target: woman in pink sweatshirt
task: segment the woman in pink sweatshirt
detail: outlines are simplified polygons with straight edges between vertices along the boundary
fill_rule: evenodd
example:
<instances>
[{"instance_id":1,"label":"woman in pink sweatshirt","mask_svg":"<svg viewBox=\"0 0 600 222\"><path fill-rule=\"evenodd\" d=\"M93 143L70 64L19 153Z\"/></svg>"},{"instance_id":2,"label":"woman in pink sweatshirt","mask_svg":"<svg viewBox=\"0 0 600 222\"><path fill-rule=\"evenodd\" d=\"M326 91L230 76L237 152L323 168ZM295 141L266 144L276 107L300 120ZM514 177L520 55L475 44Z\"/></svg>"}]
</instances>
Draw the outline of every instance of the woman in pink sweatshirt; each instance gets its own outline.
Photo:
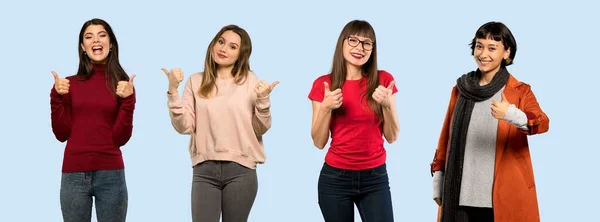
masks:
<instances>
[{"instance_id":1,"label":"woman in pink sweatshirt","mask_svg":"<svg viewBox=\"0 0 600 222\"><path fill-rule=\"evenodd\" d=\"M169 79L167 96L169 112L173 126L178 133L191 135L189 150L193 166L192 201L192 221L218 222L222 213L222 222L247 221L257 193L257 183L256 166L265 162L265 155L263 145L263 136L271 126L271 119L269 95L278 82L270 84L258 80L257 75L250 71L249 60L252 49L250 37L245 30L235 25L229 25L222 28L211 41L207 50L203 72L193 74L186 81L182 98L178 94L178 85L184 79L181 69L163 70Z\"/></svg>"}]
</instances>

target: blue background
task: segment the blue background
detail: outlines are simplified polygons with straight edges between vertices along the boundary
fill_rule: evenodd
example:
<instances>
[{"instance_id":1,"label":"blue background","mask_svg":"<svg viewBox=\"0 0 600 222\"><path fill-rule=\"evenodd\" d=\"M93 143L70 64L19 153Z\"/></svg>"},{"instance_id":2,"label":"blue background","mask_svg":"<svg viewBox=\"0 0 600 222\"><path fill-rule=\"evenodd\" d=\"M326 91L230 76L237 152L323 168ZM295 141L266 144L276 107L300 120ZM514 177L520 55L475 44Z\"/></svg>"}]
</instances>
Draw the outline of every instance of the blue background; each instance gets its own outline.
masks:
<instances>
[{"instance_id":1,"label":"blue background","mask_svg":"<svg viewBox=\"0 0 600 222\"><path fill-rule=\"evenodd\" d=\"M113 28L120 45L120 62L129 74L136 74L137 103L133 137L123 149L129 193L128 221L191 221L190 200L192 170L188 152L189 137L177 134L171 126L166 105L167 79L160 68L182 68L186 76L202 70L206 48L221 26L235 23L249 31L253 44L251 67L262 80L281 82L272 94L273 125L265 137L267 163L258 167L259 192L249 221L323 221L317 202L317 179L326 151L315 148L310 138L311 106L307 96L314 79L330 70L335 44L342 27L352 19L365 19L375 27L379 54L379 68L393 73L398 87L397 106L401 130L397 142L385 146L396 221L433 221L438 211L433 200L429 169L452 88L458 76L476 68L468 45L478 27L488 21L502 21L511 29L519 45L514 65L508 68L518 79L530 84L543 109L552 121L549 133L529 137L542 221L591 221L597 215L598 181L595 168L599 155L597 106L598 62L598 5L592 1L562 1L558 3L543 1L476 1L459 3L442 1L284 1L260 2L232 1L182 2L173 0L154 3L143 1L75 1L68 3L20 0L1 3L0 26L2 80L0 84L3 96L0 117L0 182L0 221L62 221L59 199L60 179L64 145L55 139L50 128L49 94L53 81L50 71L54 70L62 77L74 74L77 68L78 33L84 21L96 17L104 18Z\"/></svg>"}]
</instances>

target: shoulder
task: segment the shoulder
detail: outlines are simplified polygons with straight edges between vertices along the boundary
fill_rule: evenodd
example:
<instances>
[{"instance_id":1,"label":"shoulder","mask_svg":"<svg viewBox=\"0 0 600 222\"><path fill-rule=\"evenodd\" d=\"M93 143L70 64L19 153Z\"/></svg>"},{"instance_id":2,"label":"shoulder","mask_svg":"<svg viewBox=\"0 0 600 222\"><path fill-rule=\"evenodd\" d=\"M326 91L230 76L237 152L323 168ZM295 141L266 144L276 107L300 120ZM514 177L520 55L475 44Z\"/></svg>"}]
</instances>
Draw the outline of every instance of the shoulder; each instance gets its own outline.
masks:
<instances>
[{"instance_id":1,"label":"shoulder","mask_svg":"<svg viewBox=\"0 0 600 222\"><path fill-rule=\"evenodd\" d=\"M382 79L394 79L393 75L387 71L385 70L379 70L378 73L379 73L379 77Z\"/></svg>"},{"instance_id":2,"label":"shoulder","mask_svg":"<svg viewBox=\"0 0 600 222\"><path fill-rule=\"evenodd\" d=\"M315 83L331 82L331 75L329 74L326 74L322 75L315 79L314 82Z\"/></svg>"},{"instance_id":3,"label":"shoulder","mask_svg":"<svg viewBox=\"0 0 600 222\"><path fill-rule=\"evenodd\" d=\"M515 78L513 74L511 73L509 78L509 82L508 85L509 85L518 91L522 94L526 94L527 93L531 90L531 86L530 85Z\"/></svg>"},{"instance_id":4,"label":"shoulder","mask_svg":"<svg viewBox=\"0 0 600 222\"><path fill-rule=\"evenodd\" d=\"M258 77L255 72L251 71L248 71L247 78L246 76L247 80L249 80L251 82L256 82L258 81Z\"/></svg>"}]
</instances>

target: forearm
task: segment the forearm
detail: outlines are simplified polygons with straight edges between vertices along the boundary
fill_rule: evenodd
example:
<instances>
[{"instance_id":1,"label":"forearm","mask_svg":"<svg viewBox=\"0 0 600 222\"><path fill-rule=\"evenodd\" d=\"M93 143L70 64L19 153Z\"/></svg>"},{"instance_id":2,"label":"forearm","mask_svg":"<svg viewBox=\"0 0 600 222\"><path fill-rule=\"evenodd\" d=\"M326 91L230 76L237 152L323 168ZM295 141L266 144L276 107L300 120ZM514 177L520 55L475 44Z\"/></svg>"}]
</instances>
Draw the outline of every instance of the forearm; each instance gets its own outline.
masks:
<instances>
[{"instance_id":1,"label":"forearm","mask_svg":"<svg viewBox=\"0 0 600 222\"><path fill-rule=\"evenodd\" d=\"M398 136L400 126L399 126L397 114L395 107L396 106L389 106L387 107L382 107L383 117L383 133L388 143L392 143L395 142Z\"/></svg>"},{"instance_id":2,"label":"forearm","mask_svg":"<svg viewBox=\"0 0 600 222\"><path fill-rule=\"evenodd\" d=\"M328 109L320 109L318 113L318 115L314 124L313 125L311 132L312 139L315 146L320 149L323 149L327 142L329 138L330 134L330 128L329 130L332 114L332 110Z\"/></svg>"},{"instance_id":3,"label":"forearm","mask_svg":"<svg viewBox=\"0 0 600 222\"><path fill-rule=\"evenodd\" d=\"M254 131L257 136L261 136L267 132L271 128L272 118L270 110L270 106L271 106L269 97L264 98L257 98L253 117L252 124Z\"/></svg>"}]
</instances>

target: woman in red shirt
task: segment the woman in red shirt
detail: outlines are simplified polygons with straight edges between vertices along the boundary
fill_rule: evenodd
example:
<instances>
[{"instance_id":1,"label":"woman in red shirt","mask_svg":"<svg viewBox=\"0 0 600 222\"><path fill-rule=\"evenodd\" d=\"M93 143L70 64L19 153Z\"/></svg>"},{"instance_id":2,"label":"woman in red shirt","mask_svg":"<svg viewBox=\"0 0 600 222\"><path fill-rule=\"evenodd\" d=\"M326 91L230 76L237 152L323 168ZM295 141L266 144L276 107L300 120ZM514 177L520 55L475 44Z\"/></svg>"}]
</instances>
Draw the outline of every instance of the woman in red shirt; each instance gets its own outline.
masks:
<instances>
[{"instance_id":1,"label":"woman in red shirt","mask_svg":"<svg viewBox=\"0 0 600 222\"><path fill-rule=\"evenodd\" d=\"M123 160L120 147L126 144L131 137L133 116L136 101L133 85L134 75L130 78L120 65L118 57L118 45L117 40L109 24L100 19L93 19L84 23L79 35L79 69L76 75L60 78L56 72L52 71L55 82L50 94L52 131L60 142L67 142L64 154L60 195L61 208L64 221L91 221L92 197L95 197L96 213L98 221L125 221L128 199Z\"/></svg>"},{"instance_id":2,"label":"woman in red shirt","mask_svg":"<svg viewBox=\"0 0 600 222\"><path fill-rule=\"evenodd\" d=\"M384 148L382 134L390 144L396 140L399 128L395 106L395 95L397 91L392 74L377 68L377 49L374 29L367 21L355 20L348 23L343 29L338 39L334 55L331 73L316 79L308 97L312 102L313 111L311 135L316 148L323 149L328 141L331 132L331 141L319 179L318 186L319 204L325 221L353 221L355 203L363 221L393 221L393 215L391 195L386 167L386 152Z\"/></svg>"}]
</instances>

